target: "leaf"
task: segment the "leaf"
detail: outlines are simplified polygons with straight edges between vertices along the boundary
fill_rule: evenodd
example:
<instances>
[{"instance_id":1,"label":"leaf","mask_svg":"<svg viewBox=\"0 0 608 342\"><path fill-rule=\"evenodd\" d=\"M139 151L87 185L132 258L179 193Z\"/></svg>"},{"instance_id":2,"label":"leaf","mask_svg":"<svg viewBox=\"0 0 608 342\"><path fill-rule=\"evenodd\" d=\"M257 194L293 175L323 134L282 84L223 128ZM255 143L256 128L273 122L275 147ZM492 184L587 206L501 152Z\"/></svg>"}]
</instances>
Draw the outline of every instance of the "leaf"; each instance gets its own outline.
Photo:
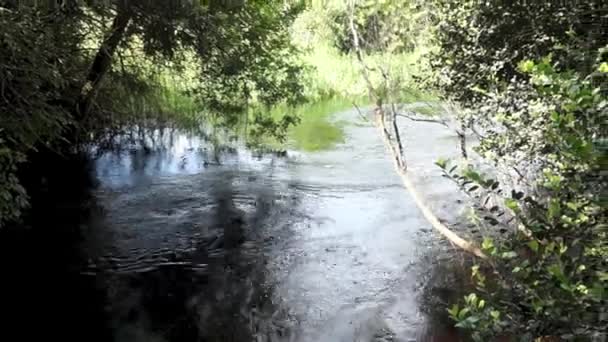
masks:
<instances>
[{"instance_id":1,"label":"leaf","mask_svg":"<svg viewBox=\"0 0 608 342\"><path fill-rule=\"evenodd\" d=\"M506 198L508 199L505 199L505 206L515 212L518 210L519 210L519 203L515 200L510 198Z\"/></svg>"},{"instance_id":2,"label":"leaf","mask_svg":"<svg viewBox=\"0 0 608 342\"><path fill-rule=\"evenodd\" d=\"M479 186L475 185L473 186L466 191L471 192L478 190L476 189L479 189Z\"/></svg>"},{"instance_id":3,"label":"leaf","mask_svg":"<svg viewBox=\"0 0 608 342\"><path fill-rule=\"evenodd\" d=\"M513 259L517 257L518 255L517 253L513 251L508 251L510 252L503 252L501 256L504 259Z\"/></svg>"},{"instance_id":4,"label":"leaf","mask_svg":"<svg viewBox=\"0 0 608 342\"><path fill-rule=\"evenodd\" d=\"M524 73L528 73L532 72L535 66L535 62L531 60L522 60L518 65L519 72L520 71Z\"/></svg>"},{"instance_id":5,"label":"leaf","mask_svg":"<svg viewBox=\"0 0 608 342\"><path fill-rule=\"evenodd\" d=\"M459 320L460 320L464 319L469 312L470 312L469 308L462 308L464 309L460 310L457 316Z\"/></svg>"},{"instance_id":6,"label":"leaf","mask_svg":"<svg viewBox=\"0 0 608 342\"><path fill-rule=\"evenodd\" d=\"M539 243L535 240L533 240L527 243L528 247L534 251L534 252L538 252L539 247Z\"/></svg>"},{"instance_id":7,"label":"leaf","mask_svg":"<svg viewBox=\"0 0 608 342\"><path fill-rule=\"evenodd\" d=\"M547 271L562 283L566 283L568 281L567 280L563 272L562 266L559 264L554 264L548 267L547 266Z\"/></svg>"},{"instance_id":8,"label":"leaf","mask_svg":"<svg viewBox=\"0 0 608 342\"><path fill-rule=\"evenodd\" d=\"M548 209L548 213L547 214L549 219L554 219L559 217L561 213L561 206L559 200L554 198L549 201Z\"/></svg>"},{"instance_id":9,"label":"leaf","mask_svg":"<svg viewBox=\"0 0 608 342\"><path fill-rule=\"evenodd\" d=\"M494 246L493 241L489 238L485 237L483 241L481 247L482 245L482 249L487 250L492 249Z\"/></svg>"},{"instance_id":10,"label":"leaf","mask_svg":"<svg viewBox=\"0 0 608 342\"><path fill-rule=\"evenodd\" d=\"M477 303L478 298L476 294L474 293L470 293L469 295L465 297L465 301L468 303L473 305Z\"/></svg>"},{"instance_id":11,"label":"leaf","mask_svg":"<svg viewBox=\"0 0 608 342\"><path fill-rule=\"evenodd\" d=\"M463 174L464 177L477 183L482 183L483 181L483 179L479 173L469 168L470 169L465 170L465 171Z\"/></svg>"},{"instance_id":12,"label":"leaf","mask_svg":"<svg viewBox=\"0 0 608 342\"><path fill-rule=\"evenodd\" d=\"M458 318L459 308L458 304L454 304L452 307L447 309L448 312L451 318L456 319Z\"/></svg>"},{"instance_id":13,"label":"leaf","mask_svg":"<svg viewBox=\"0 0 608 342\"><path fill-rule=\"evenodd\" d=\"M439 159L434 163L442 169L445 169L447 165L447 163L448 161L444 159L441 158Z\"/></svg>"},{"instance_id":14,"label":"leaf","mask_svg":"<svg viewBox=\"0 0 608 342\"><path fill-rule=\"evenodd\" d=\"M486 205L487 207L488 202L490 201L491 197L489 194L487 197L486 195L486 197L483 204L485 208Z\"/></svg>"}]
</instances>

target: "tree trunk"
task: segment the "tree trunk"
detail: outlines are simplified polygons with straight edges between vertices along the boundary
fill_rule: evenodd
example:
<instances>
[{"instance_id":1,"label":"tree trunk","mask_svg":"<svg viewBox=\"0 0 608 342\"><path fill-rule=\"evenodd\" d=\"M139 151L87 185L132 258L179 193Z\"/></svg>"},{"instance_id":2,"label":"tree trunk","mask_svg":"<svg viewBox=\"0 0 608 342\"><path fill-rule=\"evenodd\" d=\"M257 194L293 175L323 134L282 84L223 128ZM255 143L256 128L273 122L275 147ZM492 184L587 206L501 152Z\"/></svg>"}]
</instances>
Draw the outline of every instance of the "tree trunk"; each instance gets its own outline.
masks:
<instances>
[{"instance_id":1,"label":"tree trunk","mask_svg":"<svg viewBox=\"0 0 608 342\"><path fill-rule=\"evenodd\" d=\"M395 169L402 180L404 186L408 191L412 197L415 203L425 218L434 228L455 245L464 250L482 259L488 258L475 244L462 238L441 222L426 203L422 197L417 191L407 172L407 170L403 165L403 161L399 156L395 144L392 140L386 128L384 115L382 109L376 109L376 124L380 130L384 141L393 158Z\"/></svg>"},{"instance_id":2,"label":"tree trunk","mask_svg":"<svg viewBox=\"0 0 608 342\"><path fill-rule=\"evenodd\" d=\"M88 116L92 102L104 76L107 74L111 66L113 57L118 45L121 41L127 28L132 16L131 12L123 8L119 8L116 16L113 21L111 29L104 39L96 55L90 68L85 82L82 88L77 101L75 111L75 121L82 122Z\"/></svg>"},{"instance_id":3,"label":"tree trunk","mask_svg":"<svg viewBox=\"0 0 608 342\"><path fill-rule=\"evenodd\" d=\"M350 3L351 9L349 21L355 52L361 68L363 76L367 86L370 99L376 103L375 113L376 125L379 129L386 146L391 154L395 168L402 180L404 186L411 195L415 203L422 213L425 218L434 228L455 245L468 252L482 259L488 258L475 244L464 239L459 236L440 221L417 191L407 172L407 164L406 162L398 126L396 120L397 113L394 104L389 104L392 111L390 118L392 125L394 140L386 126L386 117L383 104L383 99L374 88L369 73L370 69L365 62L359 43L359 36L354 23L354 3Z\"/></svg>"}]
</instances>

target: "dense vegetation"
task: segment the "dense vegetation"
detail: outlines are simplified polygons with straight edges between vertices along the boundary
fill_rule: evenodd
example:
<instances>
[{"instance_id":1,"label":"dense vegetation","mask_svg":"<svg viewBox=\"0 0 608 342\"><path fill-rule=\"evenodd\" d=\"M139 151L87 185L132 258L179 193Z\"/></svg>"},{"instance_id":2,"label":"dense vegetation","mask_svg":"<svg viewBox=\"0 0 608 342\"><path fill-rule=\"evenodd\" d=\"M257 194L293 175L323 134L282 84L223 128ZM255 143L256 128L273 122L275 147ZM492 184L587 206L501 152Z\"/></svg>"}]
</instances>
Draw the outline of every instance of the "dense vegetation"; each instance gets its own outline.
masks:
<instances>
[{"instance_id":1,"label":"dense vegetation","mask_svg":"<svg viewBox=\"0 0 608 342\"><path fill-rule=\"evenodd\" d=\"M158 126L170 122L197 121L203 112L217 117L226 122L234 122L250 100L267 107L276 102L297 103L301 98L301 87L297 81L301 67L294 59L287 28L298 8L285 5L282 1L236 2L211 1L204 5L195 5L180 1L166 3L147 1L85 2L67 2L62 5L26 6L20 2L2 1L0 5L0 45L2 52L0 68L0 113L0 156L2 163L0 174L0 224L18 218L27 201L27 195L16 176L17 169L29 154L52 153L65 154L95 144L111 146L115 137L136 126ZM286 115L278 122L260 119L266 130L279 134L293 119ZM185 74L177 80L171 74Z\"/></svg>"},{"instance_id":2,"label":"dense vegetation","mask_svg":"<svg viewBox=\"0 0 608 342\"><path fill-rule=\"evenodd\" d=\"M446 98L456 101L462 108L461 119L479 134L478 154L498 171L486 176L469 166L454 170L446 170L465 190L479 194L482 220L498 228L505 225L514 230L504 236L496 236L490 227L482 246L490 257L490 262L473 268L478 291L470 295L463 306L455 306L451 313L460 326L476 330L474 335L479 341L500 334L516 335L527 341L542 336L589 339L606 333L607 282L608 252L606 242L606 124L608 117L607 87L608 45L607 5L601 1L575 2L513 2L439 1L435 4L437 49L430 58L436 74L436 83Z\"/></svg>"},{"instance_id":3,"label":"dense vegetation","mask_svg":"<svg viewBox=\"0 0 608 342\"><path fill-rule=\"evenodd\" d=\"M527 342L544 336L587 340L608 332L608 258L606 196L608 97L608 6L605 1L514 1L434 0L358 1L353 7L342 1L285 2L279 1L213 1L191 6L188 2L121 1L42 7L19 7L13 2L0 0L0 225L19 219L29 200L17 174L33 155L48 153L67 154L92 146L112 147L115 138L136 127L195 126L204 121L235 128L246 118L253 143L273 143L288 134L299 148L317 151L343 139L340 126L327 120L329 113L365 101L370 84L388 104L440 99L456 109L448 119L458 122L459 135L470 134L477 140L476 155L460 161L437 161L446 174L476 200L474 222L485 234L477 241L488 257L472 268L475 291L449 309L458 326L469 330L476 340L487 341L498 336L516 336ZM359 32L369 80L363 77L352 39L352 29ZM293 108L307 99L314 105Z\"/></svg>"}]
</instances>

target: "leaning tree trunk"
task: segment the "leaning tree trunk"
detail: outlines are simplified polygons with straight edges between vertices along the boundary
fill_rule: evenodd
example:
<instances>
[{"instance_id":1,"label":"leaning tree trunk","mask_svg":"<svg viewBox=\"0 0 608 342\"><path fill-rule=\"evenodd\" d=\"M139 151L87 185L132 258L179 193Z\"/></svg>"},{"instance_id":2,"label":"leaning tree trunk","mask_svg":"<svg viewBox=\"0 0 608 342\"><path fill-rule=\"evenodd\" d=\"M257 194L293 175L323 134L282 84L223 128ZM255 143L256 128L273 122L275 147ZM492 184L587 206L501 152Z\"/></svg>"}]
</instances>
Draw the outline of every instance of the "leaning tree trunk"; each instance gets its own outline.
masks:
<instances>
[{"instance_id":1,"label":"leaning tree trunk","mask_svg":"<svg viewBox=\"0 0 608 342\"><path fill-rule=\"evenodd\" d=\"M401 179L404 186L427 221L440 233L455 245L468 252L480 258L484 259L488 257L473 243L462 238L442 223L425 202L422 197L418 192L410 178L407 169L403 146L396 120L397 114L393 105L392 107L393 111L390 116L390 120L392 125L393 135L389 131L386 124L386 117L382 98L374 88L369 73L371 69L367 65L364 60L359 41L359 36L354 23L354 4L351 4L350 23L350 28L353 40L353 46L358 60L362 70L362 74L367 85L369 95L371 100L376 103L375 113L376 125L379 129L386 146L392 156L395 168ZM467 149L463 143L463 148Z\"/></svg>"},{"instance_id":2,"label":"leaning tree trunk","mask_svg":"<svg viewBox=\"0 0 608 342\"><path fill-rule=\"evenodd\" d=\"M124 8L119 8L113 22L110 30L107 34L98 50L89 70L87 77L77 100L74 117L77 122L81 122L86 119L95 96L104 77L110 69L115 51L123 38L132 16L131 12Z\"/></svg>"},{"instance_id":3,"label":"leaning tree trunk","mask_svg":"<svg viewBox=\"0 0 608 342\"><path fill-rule=\"evenodd\" d=\"M409 176L403 157L399 157L398 153L399 149L395 145L401 146L399 140L395 143L392 138L386 127L384 110L381 108L376 108L376 124L380 130L384 141L392 156L394 161L396 171L400 177L404 186L408 191L412 197L415 203L427 221L440 233L456 246L480 258L485 259L486 255L473 243L464 239L450 229L440 221L429 206L425 202L421 195L419 194ZM395 118L392 119L395 126Z\"/></svg>"}]
</instances>

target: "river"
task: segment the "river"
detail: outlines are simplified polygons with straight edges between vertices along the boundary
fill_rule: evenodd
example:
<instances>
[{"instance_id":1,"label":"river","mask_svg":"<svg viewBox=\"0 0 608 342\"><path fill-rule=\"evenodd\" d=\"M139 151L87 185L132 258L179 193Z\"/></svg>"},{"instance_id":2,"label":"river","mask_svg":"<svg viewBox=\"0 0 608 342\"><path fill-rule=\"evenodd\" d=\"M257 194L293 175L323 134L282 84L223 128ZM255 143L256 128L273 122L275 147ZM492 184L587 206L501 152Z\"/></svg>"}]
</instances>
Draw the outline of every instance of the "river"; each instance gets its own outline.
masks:
<instances>
[{"instance_id":1,"label":"river","mask_svg":"<svg viewBox=\"0 0 608 342\"><path fill-rule=\"evenodd\" d=\"M6 315L1 332L4 341L54 340L107 341L454 341L459 340L445 318L445 302L459 294L466 263L434 232L404 190L376 130L351 110L336 115L334 119L346 121L346 141L328 151L309 153L288 151L287 156L255 153L243 148L217 149L198 137L175 133L156 137L159 148L130 148L79 161L74 173L48 166L62 182L43 185L51 194L35 202L35 213L30 230L1 232L0 249L2 276L1 306ZM457 153L454 135L433 124L417 123L404 128L411 173L432 206L446 222L459 222L463 207L456 188L442 177L432 161Z\"/></svg>"}]
</instances>

